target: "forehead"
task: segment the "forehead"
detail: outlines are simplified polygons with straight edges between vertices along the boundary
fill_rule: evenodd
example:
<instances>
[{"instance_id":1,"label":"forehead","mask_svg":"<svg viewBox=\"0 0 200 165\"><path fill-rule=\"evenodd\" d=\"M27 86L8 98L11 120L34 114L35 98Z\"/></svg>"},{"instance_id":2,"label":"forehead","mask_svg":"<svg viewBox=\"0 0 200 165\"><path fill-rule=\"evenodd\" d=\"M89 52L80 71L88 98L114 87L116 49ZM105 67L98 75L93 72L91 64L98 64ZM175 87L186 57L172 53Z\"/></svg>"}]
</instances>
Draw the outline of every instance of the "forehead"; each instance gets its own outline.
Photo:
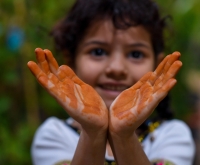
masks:
<instances>
[{"instance_id":1,"label":"forehead","mask_svg":"<svg viewBox=\"0 0 200 165\"><path fill-rule=\"evenodd\" d=\"M86 32L82 41L85 42L92 40L99 40L103 42L112 43L122 41L123 44L127 44L131 42L144 42L147 44L151 45L151 37L148 31L142 26L136 26L130 27L126 29L119 29L115 28L111 20L103 20L101 21L97 21L90 25Z\"/></svg>"}]
</instances>

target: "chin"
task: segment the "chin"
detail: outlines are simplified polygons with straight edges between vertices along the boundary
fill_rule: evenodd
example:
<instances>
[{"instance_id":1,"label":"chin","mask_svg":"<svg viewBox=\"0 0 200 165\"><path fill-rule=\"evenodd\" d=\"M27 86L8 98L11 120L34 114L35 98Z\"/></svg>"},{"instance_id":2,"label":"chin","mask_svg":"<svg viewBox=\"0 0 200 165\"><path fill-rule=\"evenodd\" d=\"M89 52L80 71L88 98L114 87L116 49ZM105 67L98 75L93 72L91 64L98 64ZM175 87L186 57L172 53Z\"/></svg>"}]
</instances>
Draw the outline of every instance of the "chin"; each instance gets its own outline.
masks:
<instances>
[{"instance_id":1,"label":"chin","mask_svg":"<svg viewBox=\"0 0 200 165\"><path fill-rule=\"evenodd\" d=\"M108 100L106 101L105 102L105 103L108 109L108 111L111 105L114 100Z\"/></svg>"}]
</instances>

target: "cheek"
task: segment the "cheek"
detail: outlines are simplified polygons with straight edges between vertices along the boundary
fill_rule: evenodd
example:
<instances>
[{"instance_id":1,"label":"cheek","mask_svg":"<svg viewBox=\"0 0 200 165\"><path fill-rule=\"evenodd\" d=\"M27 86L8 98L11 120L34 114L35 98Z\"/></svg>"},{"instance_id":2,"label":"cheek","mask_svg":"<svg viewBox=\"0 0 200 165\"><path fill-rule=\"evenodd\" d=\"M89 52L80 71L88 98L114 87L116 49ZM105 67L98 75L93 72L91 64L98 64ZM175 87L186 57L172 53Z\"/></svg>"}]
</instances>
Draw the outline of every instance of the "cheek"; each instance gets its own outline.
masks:
<instances>
[{"instance_id":1,"label":"cheek","mask_svg":"<svg viewBox=\"0 0 200 165\"><path fill-rule=\"evenodd\" d=\"M90 85L91 85L93 88L98 80L99 76L100 75L102 70L100 65L98 65L93 62L87 60L85 61L84 59L84 62L81 62L77 63L75 71L77 75L81 80Z\"/></svg>"},{"instance_id":2,"label":"cheek","mask_svg":"<svg viewBox=\"0 0 200 165\"><path fill-rule=\"evenodd\" d=\"M136 66L134 67L134 71L133 69L132 72L133 73L135 74L132 74L134 79L136 81L140 80L142 77L143 76L147 73L153 71L154 71L154 63L147 63L142 65Z\"/></svg>"}]
</instances>

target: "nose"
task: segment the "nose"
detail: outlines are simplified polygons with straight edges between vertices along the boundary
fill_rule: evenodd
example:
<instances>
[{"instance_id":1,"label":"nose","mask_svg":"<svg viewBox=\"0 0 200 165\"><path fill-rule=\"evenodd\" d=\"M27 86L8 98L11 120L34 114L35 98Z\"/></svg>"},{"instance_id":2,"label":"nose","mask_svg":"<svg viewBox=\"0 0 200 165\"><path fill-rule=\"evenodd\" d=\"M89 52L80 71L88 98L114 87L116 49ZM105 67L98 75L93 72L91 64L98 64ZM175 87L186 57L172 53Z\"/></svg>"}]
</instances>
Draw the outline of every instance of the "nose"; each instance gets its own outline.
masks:
<instances>
[{"instance_id":1,"label":"nose","mask_svg":"<svg viewBox=\"0 0 200 165\"><path fill-rule=\"evenodd\" d=\"M126 78L127 76L127 71L126 60L124 56L125 55L123 55L119 53L115 53L110 56L110 60L108 60L108 63L106 69L106 75L110 78L117 80L121 80Z\"/></svg>"}]
</instances>

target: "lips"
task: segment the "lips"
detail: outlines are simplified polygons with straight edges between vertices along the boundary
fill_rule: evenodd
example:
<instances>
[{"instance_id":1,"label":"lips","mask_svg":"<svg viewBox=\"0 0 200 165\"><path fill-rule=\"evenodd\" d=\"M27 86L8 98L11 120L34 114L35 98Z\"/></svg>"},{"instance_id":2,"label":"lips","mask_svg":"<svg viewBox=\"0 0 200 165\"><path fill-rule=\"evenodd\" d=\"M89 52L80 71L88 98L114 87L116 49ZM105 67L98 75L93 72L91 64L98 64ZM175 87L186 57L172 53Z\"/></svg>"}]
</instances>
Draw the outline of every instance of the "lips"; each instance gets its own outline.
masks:
<instances>
[{"instance_id":1,"label":"lips","mask_svg":"<svg viewBox=\"0 0 200 165\"><path fill-rule=\"evenodd\" d=\"M105 85L100 85L101 88L105 90L116 91L117 92L121 92L126 89L129 88L128 86L124 85L119 85L107 84L103 84Z\"/></svg>"},{"instance_id":2,"label":"lips","mask_svg":"<svg viewBox=\"0 0 200 165\"><path fill-rule=\"evenodd\" d=\"M114 83L106 83L98 85L97 91L98 91L101 96L103 96L103 98L107 98L114 99L123 91L129 88L130 86L124 84Z\"/></svg>"},{"instance_id":3,"label":"lips","mask_svg":"<svg viewBox=\"0 0 200 165\"><path fill-rule=\"evenodd\" d=\"M121 92L130 87L130 86L124 84L114 83L102 83L96 86L96 90L100 95L106 104L107 108L108 106L108 109L114 100Z\"/></svg>"}]
</instances>

